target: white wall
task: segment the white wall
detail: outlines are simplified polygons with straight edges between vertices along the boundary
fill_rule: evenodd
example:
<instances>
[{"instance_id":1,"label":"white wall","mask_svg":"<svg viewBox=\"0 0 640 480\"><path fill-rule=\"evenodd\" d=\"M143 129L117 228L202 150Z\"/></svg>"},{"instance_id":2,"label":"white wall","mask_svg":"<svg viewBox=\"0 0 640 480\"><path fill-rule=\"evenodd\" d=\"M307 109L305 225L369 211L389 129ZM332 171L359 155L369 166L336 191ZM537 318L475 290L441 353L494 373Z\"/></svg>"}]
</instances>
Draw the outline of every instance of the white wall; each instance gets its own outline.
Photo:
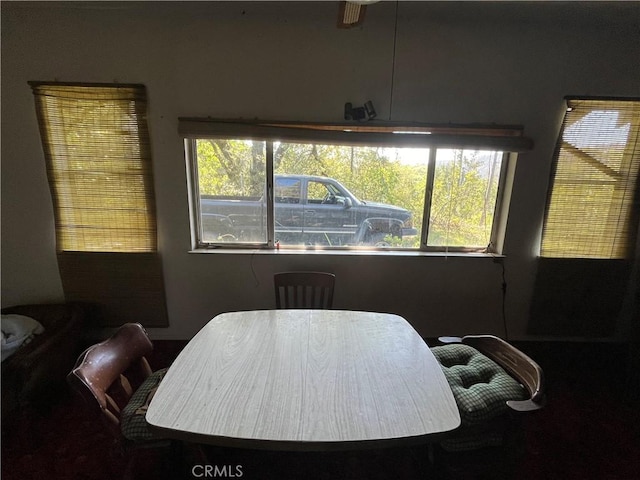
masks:
<instances>
[{"instance_id":1,"label":"white wall","mask_svg":"<svg viewBox=\"0 0 640 480\"><path fill-rule=\"evenodd\" d=\"M272 273L288 269L328 269L338 274L336 308L390 311L406 316L423 336L485 332L502 334L501 267L488 258L333 255L255 255L189 254L190 242L185 167L177 126L178 116L234 117L315 121L341 121L345 102L373 101L380 119L431 122L521 124L536 143L535 149L519 158L505 245L508 292L506 308L510 339L525 336L551 157L562 114L564 95L640 96L639 4L535 2L528 4L476 2L380 2L369 7L363 27L349 30L336 29L338 2L176 2L107 4L100 2L2 2L2 305L63 299L56 263L52 208L29 80L144 83L148 89L156 187L160 249L163 259L171 328L151 331L156 338L188 338L219 311L273 307ZM398 10L395 58L393 62L396 6Z\"/></svg>"}]
</instances>

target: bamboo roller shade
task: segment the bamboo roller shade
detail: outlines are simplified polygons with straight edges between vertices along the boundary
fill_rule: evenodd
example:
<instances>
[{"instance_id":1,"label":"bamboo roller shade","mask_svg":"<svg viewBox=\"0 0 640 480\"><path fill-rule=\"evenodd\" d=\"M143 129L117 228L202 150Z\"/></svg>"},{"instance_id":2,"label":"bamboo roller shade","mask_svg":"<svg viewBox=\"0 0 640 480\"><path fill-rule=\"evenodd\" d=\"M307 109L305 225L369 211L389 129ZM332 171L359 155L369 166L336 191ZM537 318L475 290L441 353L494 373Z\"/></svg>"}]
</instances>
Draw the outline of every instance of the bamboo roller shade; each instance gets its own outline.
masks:
<instances>
[{"instance_id":1,"label":"bamboo roller shade","mask_svg":"<svg viewBox=\"0 0 640 480\"><path fill-rule=\"evenodd\" d=\"M638 210L638 175L640 168L640 100L568 99L568 107L557 144L541 248L541 257L608 258L626 258L631 254L635 244Z\"/></svg>"},{"instance_id":2,"label":"bamboo roller shade","mask_svg":"<svg viewBox=\"0 0 640 480\"><path fill-rule=\"evenodd\" d=\"M147 252L156 251L156 224L149 135L146 122L146 95L144 86L135 85L104 86L100 85L49 84L31 82L35 98L49 181L55 208L58 251Z\"/></svg>"}]
</instances>

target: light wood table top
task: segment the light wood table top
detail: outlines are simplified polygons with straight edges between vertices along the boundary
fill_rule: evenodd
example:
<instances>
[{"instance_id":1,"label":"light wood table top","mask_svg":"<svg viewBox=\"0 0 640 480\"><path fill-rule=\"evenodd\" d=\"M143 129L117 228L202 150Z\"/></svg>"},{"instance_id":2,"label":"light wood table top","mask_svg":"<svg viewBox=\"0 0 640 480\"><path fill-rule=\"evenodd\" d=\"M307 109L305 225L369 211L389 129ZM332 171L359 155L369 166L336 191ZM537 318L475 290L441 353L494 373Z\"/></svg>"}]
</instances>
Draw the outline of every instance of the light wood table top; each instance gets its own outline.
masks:
<instances>
[{"instance_id":1,"label":"light wood table top","mask_svg":"<svg viewBox=\"0 0 640 480\"><path fill-rule=\"evenodd\" d=\"M151 402L145 419L157 435L198 443L254 448L293 450L323 450L377 447L428 441L427 437L452 430L459 426L460 419L453 395L437 361L418 333L401 317L393 314L332 310L265 310L227 313L216 316L195 335L171 366Z\"/></svg>"}]
</instances>

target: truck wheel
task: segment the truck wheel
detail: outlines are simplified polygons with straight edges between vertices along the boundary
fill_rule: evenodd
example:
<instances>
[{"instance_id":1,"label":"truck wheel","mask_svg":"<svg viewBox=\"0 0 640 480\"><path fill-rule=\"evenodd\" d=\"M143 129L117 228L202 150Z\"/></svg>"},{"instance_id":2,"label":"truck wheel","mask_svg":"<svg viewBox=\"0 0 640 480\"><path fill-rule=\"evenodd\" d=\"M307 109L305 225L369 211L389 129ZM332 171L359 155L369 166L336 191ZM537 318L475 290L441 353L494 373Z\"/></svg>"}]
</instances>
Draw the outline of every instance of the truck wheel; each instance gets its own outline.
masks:
<instances>
[{"instance_id":1,"label":"truck wheel","mask_svg":"<svg viewBox=\"0 0 640 480\"><path fill-rule=\"evenodd\" d=\"M389 234L381 233L376 233L371 236L370 241L369 243L377 247L387 247L391 246L389 242L385 240L385 237Z\"/></svg>"}]
</instances>

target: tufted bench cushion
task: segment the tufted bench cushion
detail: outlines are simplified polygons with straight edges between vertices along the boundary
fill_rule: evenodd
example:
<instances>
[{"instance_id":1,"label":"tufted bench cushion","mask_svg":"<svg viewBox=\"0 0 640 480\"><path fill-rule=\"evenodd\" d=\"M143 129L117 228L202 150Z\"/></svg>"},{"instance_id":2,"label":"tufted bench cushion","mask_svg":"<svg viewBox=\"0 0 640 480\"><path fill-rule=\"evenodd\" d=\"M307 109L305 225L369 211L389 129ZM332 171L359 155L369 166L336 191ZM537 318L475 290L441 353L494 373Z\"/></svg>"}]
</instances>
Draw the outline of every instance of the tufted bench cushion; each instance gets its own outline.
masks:
<instances>
[{"instance_id":1,"label":"tufted bench cushion","mask_svg":"<svg viewBox=\"0 0 640 480\"><path fill-rule=\"evenodd\" d=\"M451 388L461 416L461 426L455 437L442 441L441 446L448 451L466 451L486 447L494 447L502 444L503 436L501 431L491 428L491 420L500 417L509 410L506 401L527 399L527 391L499 365L472 347L462 344L451 344L431 348L441 366Z\"/></svg>"},{"instance_id":2,"label":"tufted bench cushion","mask_svg":"<svg viewBox=\"0 0 640 480\"><path fill-rule=\"evenodd\" d=\"M496 363L472 347L462 344L450 344L431 348L434 355L438 360L450 385L461 415L461 425L475 425L484 423L508 411L507 400L522 400L527 398L527 390Z\"/></svg>"},{"instance_id":3,"label":"tufted bench cushion","mask_svg":"<svg viewBox=\"0 0 640 480\"><path fill-rule=\"evenodd\" d=\"M159 385L168 370L165 368L152 373L140 386L132 396L128 403L123 409L121 413L121 430L124 437L128 440L135 442L143 442L158 438L149 429L145 418L148 407Z\"/></svg>"}]
</instances>

